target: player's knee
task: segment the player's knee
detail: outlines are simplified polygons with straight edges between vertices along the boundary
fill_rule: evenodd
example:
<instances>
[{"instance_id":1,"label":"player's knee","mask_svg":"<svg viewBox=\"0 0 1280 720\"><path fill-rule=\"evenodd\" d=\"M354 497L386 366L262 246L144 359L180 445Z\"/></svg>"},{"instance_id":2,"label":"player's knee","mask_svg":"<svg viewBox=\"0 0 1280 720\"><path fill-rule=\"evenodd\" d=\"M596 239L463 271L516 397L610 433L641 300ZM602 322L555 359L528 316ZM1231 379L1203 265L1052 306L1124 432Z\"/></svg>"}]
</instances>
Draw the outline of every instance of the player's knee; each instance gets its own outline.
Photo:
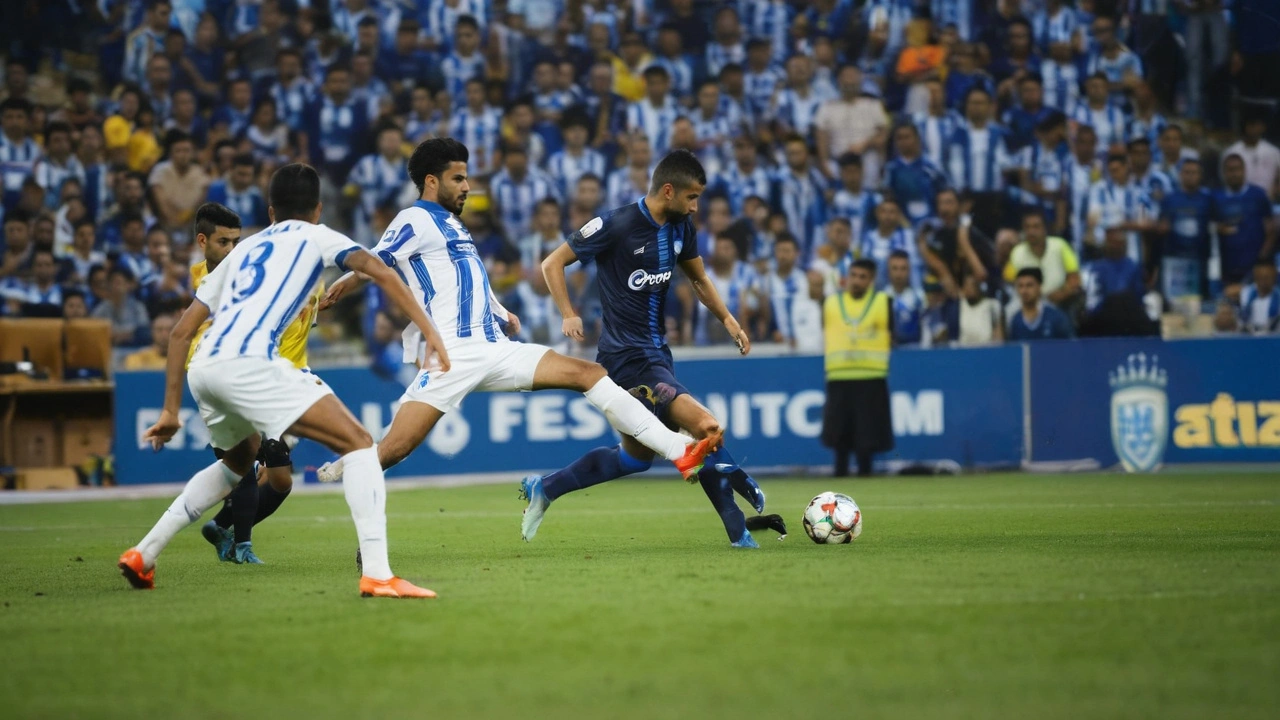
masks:
<instances>
[{"instance_id":1,"label":"player's knee","mask_svg":"<svg viewBox=\"0 0 1280 720\"><path fill-rule=\"evenodd\" d=\"M581 383L580 391L585 392L593 387L601 380L607 376L607 372L604 367L597 363L589 362L584 362L584 366L582 370L578 375Z\"/></svg>"},{"instance_id":2,"label":"player's knee","mask_svg":"<svg viewBox=\"0 0 1280 720\"><path fill-rule=\"evenodd\" d=\"M698 423L694 430L698 438L704 438L714 434L722 433L722 429L719 423L713 418L706 418Z\"/></svg>"},{"instance_id":3,"label":"player's knee","mask_svg":"<svg viewBox=\"0 0 1280 720\"><path fill-rule=\"evenodd\" d=\"M267 481L273 489L279 492L289 492L292 487L292 474L289 467L278 467L269 469L266 476Z\"/></svg>"}]
</instances>

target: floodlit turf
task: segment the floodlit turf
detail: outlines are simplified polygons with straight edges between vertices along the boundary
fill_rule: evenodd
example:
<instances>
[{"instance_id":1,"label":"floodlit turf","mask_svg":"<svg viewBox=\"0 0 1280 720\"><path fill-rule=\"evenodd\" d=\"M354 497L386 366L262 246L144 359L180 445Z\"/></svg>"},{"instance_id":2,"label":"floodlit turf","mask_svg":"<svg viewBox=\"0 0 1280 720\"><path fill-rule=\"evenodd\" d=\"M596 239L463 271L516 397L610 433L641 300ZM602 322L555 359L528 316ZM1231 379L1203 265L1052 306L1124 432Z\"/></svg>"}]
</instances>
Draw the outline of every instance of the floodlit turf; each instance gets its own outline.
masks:
<instances>
[{"instance_id":1,"label":"floodlit turf","mask_svg":"<svg viewBox=\"0 0 1280 720\"><path fill-rule=\"evenodd\" d=\"M129 591L113 565L118 554L142 536L169 500L0 507L0 652L0 717L242 717L789 718L801 717L1274 718L1280 699L1280 487L1276 476L1228 474L1215 476L998 476L962 479L767 481L770 509L785 514L794 532L784 543L760 532L760 551L731 551L699 488L672 481L622 481L554 504L534 544L520 542L516 485L393 492L388 497L393 568L441 593L437 601L360 600L355 592L354 535L341 495L295 496L258 531L255 545L267 566L220 565L194 527L179 536L161 559L154 592ZM803 534L798 518L808 498L825 489L849 492L863 507L866 531L850 546L815 547Z\"/></svg>"}]
</instances>

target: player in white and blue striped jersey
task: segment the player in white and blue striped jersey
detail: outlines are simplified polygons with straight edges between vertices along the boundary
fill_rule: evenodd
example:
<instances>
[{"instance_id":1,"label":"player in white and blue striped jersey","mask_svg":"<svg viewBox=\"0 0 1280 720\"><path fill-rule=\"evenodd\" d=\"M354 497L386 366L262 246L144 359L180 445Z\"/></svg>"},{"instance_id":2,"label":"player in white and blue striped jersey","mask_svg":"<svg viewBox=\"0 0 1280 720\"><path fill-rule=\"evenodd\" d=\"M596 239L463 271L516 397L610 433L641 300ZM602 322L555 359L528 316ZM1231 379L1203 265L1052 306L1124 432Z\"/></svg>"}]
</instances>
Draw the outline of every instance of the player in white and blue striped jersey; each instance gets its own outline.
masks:
<instances>
[{"instance_id":1,"label":"player in white and blue striped jersey","mask_svg":"<svg viewBox=\"0 0 1280 720\"><path fill-rule=\"evenodd\" d=\"M565 147L550 156L546 163L546 172L556 183L559 196L570 203L574 199L579 178L587 174L604 177L608 169L606 160L602 154L587 145L589 131L586 116L579 113L571 113L564 118L561 124Z\"/></svg>"},{"instance_id":2,"label":"player in white and blue striped jersey","mask_svg":"<svg viewBox=\"0 0 1280 720\"><path fill-rule=\"evenodd\" d=\"M376 152L365 156L358 160L351 170L346 181L347 193L354 196L357 201L353 214L352 223L354 239L365 247L371 247L390 214L384 215L379 223L379 214L395 207L396 200L405 186L404 160L402 151L403 133L398 126L388 123L378 128L375 145Z\"/></svg>"},{"instance_id":3,"label":"player in white and blue striped jersey","mask_svg":"<svg viewBox=\"0 0 1280 720\"><path fill-rule=\"evenodd\" d=\"M6 211L16 208L21 197L23 183L30 176L41 153L39 146L27 133L32 107L29 101L19 98L9 98L0 103L0 182L4 188L0 204Z\"/></svg>"},{"instance_id":4,"label":"player in white and blue striped jersey","mask_svg":"<svg viewBox=\"0 0 1280 720\"><path fill-rule=\"evenodd\" d=\"M446 138L423 141L409 160L409 174L421 198L396 216L373 252L395 271L438 325L453 368L447 371L433 365L429 347L424 356L417 332L405 333L405 361L420 363L421 370L403 396L393 422L377 448L382 467L394 466L417 447L445 413L458 410L463 399L473 391L518 391L564 389L581 391L618 431L685 468L700 466L710 447L709 441L686 445L687 438L669 430L637 400L611 380L601 365L557 354L546 347L512 341L506 335L519 333L520 320L497 301L470 233L458 218L470 190L466 167L468 150L455 140ZM320 306L324 309L358 287L359 280L349 273L332 286ZM321 481L337 481L349 468L341 461L320 468ZM599 231L601 220L594 220L588 227Z\"/></svg>"},{"instance_id":5,"label":"player in white and blue striped jersey","mask_svg":"<svg viewBox=\"0 0 1280 720\"><path fill-rule=\"evenodd\" d=\"M311 167L295 163L277 170L270 187L271 227L243 241L208 275L171 335L164 404L159 420L143 434L157 451L181 429L182 374L192 340L207 319L211 320L191 360L188 381L214 448L225 452L220 460L196 473L148 535L119 558L118 568L134 588L152 589L156 558L177 533L226 496L239 479L251 471L260 445L260 432L277 439L285 433L314 440L340 455L347 470L345 493L356 526L364 567L358 590L365 597L430 598L436 594L393 576L387 554L384 478L373 439L319 377L279 359L279 338L308 302L325 267L349 268L371 277L424 334L446 371L450 365L447 352L431 320L391 269L343 235L317 224L320 212L320 177Z\"/></svg>"}]
</instances>

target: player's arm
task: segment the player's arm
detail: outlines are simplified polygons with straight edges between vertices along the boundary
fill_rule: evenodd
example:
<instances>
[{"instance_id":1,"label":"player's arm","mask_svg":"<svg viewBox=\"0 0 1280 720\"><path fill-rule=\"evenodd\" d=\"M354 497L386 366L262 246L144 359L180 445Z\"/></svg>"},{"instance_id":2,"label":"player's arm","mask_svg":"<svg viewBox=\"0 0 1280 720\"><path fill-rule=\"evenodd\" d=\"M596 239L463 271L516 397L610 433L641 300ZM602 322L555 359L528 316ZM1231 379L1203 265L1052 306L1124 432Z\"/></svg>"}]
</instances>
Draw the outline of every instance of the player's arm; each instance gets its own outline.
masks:
<instances>
[{"instance_id":1,"label":"player's arm","mask_svg":"<svg viewBox=\"0 0 1280 720\"><path fill-rule=\"evenodd\" d=\"M370 279L368 275L352 271L345 274L332 284L318 305L318 311L326 310L336 304L340 298L362 287L365 282Z\"/></svg>"},{"instance_id":2,"label":"player's arm","mask_svg":"<svg viewBox=\"0 0 1280 720\"><path fill-rule=\"evenodd\" d=\"M173 437L182 426L179 417L186 363L191 345L201 326L210 317L210 308L198 299L189 305L171 332L166 367L166 377L163 409L157 422L144 433L144 439L150 441L154 450L158 450Z\"/></svg>"},{"instance_id":3,"label":"player's arm","mask_svg":"<svg viewBox=\"0 0 1280 720\"><path fill-rule=\"evenodd\" d=\"M489 295L490 309L497 318L505 324L505 332L510 337L514 337L519 334L521 327L520 321L517 315L505 307L499 300L490 286Z\"/></svg>"},{"instance_id":4,"label":"player's arm","mask_svg":"<svg viewBox=\"0 0 1280 720\"><path fill-rule=\"evenodd\" d=\"M343 264L351 270L369 277L406 316L419 328L427 345L427 358L433 353L438 356L441 372L447 372L450 368L450 362L443 341L434 324L396 273L381 260L365 250L359 249L348 253L343 260Z\"/></svg>"},{"instance_id":5,"label":"player's arm","mask_svg":"<svg viewBox=\"0 0 1280 720\"><path fill-rule=\"evenodd\" d=\"M564 335L578 341L586 340L582 320L574 308L570 299L565 273L565 268L578 260L577 255L570 244L567 242L562 244L544 259L541 266L549 291L562 317L562 331Z\"/></svg>"},{"instance_id":6,"label":"player's arm","mask_svg":"<svg viewBox=\"0 0 1280 720\"><path fill-rule=\"evenodd\" d=\"M681 269L688 278L698 299L725 327L738 346L741 354L745 355L750 352L751 346L749 336L730 312L706 273L702 257L695 256L679 263Z\"/></svg>"}]
</instances>

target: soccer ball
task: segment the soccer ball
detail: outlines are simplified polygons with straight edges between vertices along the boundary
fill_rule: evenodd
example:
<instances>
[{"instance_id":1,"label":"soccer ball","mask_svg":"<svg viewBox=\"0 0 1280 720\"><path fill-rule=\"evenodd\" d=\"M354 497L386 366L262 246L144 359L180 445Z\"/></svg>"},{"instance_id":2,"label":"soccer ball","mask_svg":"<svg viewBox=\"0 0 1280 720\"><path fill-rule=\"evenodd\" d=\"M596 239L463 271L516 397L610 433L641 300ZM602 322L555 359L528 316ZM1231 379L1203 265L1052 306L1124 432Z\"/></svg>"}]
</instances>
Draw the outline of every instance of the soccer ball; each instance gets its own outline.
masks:
<instances>
[{"instance_id":1,"label":"soccer ball","mask_svg":"<svg viewBox=\"0 0 1280 720\"><path fill-rule=\"evenodd\" d=\"M862 529L862 517L859 506L851 497L840 493L825 492L812 499L805 511L803 517L803 526L809 537L817 544L843 544L848 543L860 536Z\"/></svg>"}]
</instances>

